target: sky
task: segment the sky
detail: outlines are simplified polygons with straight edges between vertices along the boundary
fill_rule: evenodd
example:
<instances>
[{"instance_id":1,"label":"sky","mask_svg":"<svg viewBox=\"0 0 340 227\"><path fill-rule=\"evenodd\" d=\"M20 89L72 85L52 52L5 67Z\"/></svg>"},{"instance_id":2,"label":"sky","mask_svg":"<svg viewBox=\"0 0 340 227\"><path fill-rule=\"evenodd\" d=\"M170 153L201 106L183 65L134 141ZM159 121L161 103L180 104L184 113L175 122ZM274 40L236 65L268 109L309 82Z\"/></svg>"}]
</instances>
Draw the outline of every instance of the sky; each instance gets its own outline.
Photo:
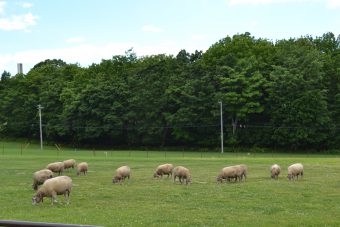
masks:
<instances>
[{"instance_id":1,"label":"sky","mask_svg":"<svg viewBox=\"0 0 340 227\"><path fill-rule=\"evenodd\" d=\"M80 65L86 67L94 63L100 63L102 59L110 59L115 55L124 55L127 50L132 48L138 57L160 54L176 55L182 48L191 53L197 50L206 51L210 46L227 36L249 32L256 38L267 39L274 42L281 39L297 38L308 35L319 37L328 32L333 32L337 37L340 33L340 0L0 0L0 73L7 71L13 75L17 74L17 63L22 63L25 74L36 64L47 59L61 59L67 63Z\"/></svg>"}]
</instances>

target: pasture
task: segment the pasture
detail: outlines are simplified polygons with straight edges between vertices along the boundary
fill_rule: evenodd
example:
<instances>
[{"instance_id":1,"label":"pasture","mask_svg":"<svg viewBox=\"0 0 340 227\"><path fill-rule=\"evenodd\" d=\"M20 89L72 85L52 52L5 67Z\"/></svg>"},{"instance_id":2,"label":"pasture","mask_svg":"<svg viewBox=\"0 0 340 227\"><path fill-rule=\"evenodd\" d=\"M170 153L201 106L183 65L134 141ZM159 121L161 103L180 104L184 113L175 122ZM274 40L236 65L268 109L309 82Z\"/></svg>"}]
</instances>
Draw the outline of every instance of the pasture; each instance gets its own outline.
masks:
<instances>
[{"instance_id":1,"label":"pasture","mask_svg":"<svg viewBox=\"0 0 340 227\"><path fill-rule=\"evenodd\" d=\"M37 145L22 146L18 143L0 143L0 175L1 183L0 202L1 206L0 219L45 222L106 226L298 226L339 226L340 200L340 157L336 155L282 154L224 153L144 151L103 151L64 149L60 152L54 147L46 147L42 152ZM44 202L32 207L31 199L34 194L32 187L32 173L41 169L51 162L73 158L78 162L86 161L89 165L88 176L76 176L75 170L68 170L63 173L73 179L70 205L65 205L63 196L58 196L59 204L51 205L51 198L45 198ZM154 180L153 175L156 166L163 163L171 163L175 165L182 165L190 169L193 181L191 185L181 185L166 177ZM248 166L247 182L216 184L216 176L223 167L242 163ZM112 178L116 168L123 165L130 165L132 174L131 179L119 184L112 184ZM304 166L304 179L295 181L287 181L287 166L300 161ZM270 179L269 167L274 163L280 164L282 171L277 181Z\"/></svg>"}]
</instances>

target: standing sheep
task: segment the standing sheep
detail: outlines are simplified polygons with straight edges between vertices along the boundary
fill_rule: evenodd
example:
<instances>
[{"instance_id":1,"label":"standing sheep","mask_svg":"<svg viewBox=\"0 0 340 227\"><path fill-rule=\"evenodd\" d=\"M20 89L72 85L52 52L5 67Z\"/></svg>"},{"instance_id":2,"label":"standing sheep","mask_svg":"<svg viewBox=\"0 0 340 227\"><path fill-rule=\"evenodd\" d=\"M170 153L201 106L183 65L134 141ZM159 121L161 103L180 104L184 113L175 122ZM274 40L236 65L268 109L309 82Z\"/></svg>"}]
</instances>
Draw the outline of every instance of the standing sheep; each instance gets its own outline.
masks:
<instances>
[{"instance_id":1,"label":"standing sheep","mask_svg":"<svg viewBox=\"0 0 340 227\"><path fill-rule=\"evenodd\" d=\"M293 179L294 180L296 176L297 180L299 175L301 175L302 178L303 174L303 165L300 163L295 163L297 164L292 164L292 165L288 167L288 176L287 176L289 180Z\"/></svg>"},{"instance_id":2,"label":"standing sheep","mask_svg":"<svg viewBox=\"0 0 340 227\"><path fill-rule=\"evenodd\" d=\"M72 187L72 180L70 177L66 176L60 176L46 180L42 186L38 189L37 193L33 196L32 200L32 204L34 205L40 202L43 202L43 198L46 197L51 197L52 205L56 202L57 195L64 195L65 199L68 205L69 203L69 198Z\"/></svg>"},{"instance_id":3,"label":"standing sheep","mask_svg":"<svg viewBox=\"0 0 340 227\"><path fill-rule=\"evenodd\" d=\"M53 176L53 172L51 170L47 169L43 169L43 170L36 171L33 175L33 182L32 186L34 190L37 190L39 185L43 184L46 180L52 178Z\"/></svg>"},{"instance_id":4,"label":"standing sheep","mask_svg":"<svg viewBox=\"0 0 340 227\"><path fill-rule=\"evenodd\" d=\"M74 159L71 159L63 161L64 165L64 169L69 169L70 168L74 169L76 161Z\"/></svg>"},{"instance_id":5,"label":"standing sheep","mask_svg":"<svg viewBox=\"0 0 340 227\"><path fill-rule=\"evenodd\" d=\"M88 168L88 163L86 162L82 162L78 164L77 167L77 176L79 176L82 172L85 176L87 174Z\"/></svg>"},{"instance_id":6,"label":"standing sheep","mask_svg":"<svg viewBox=\"0 0 340 227\"><path fill-rule=\"evenodd\" d=\"M113 183L118 183L122 181L126 178L130 179L131 171L129 166L123 166L119 167L116 171L115 175L112 180Z\"/></svg>"},{"instance_id":7,"label":"standing sheep","mask_svg":"<svg viewBox=\"0 0 340 227\"><path fill-rule=\"evenodd\" d=\"M238 171L239 171L237 167L235 166L227 166L229 167L224 167L216 178L217 182L221 182L221 184L223 179L224 179L228 181L230 181L231 178L235 178L235 182L237 179L238 175Z\"/></svg>"},{"instance_id":8,"label":"standing sheep","mask_svg":"<svg viewBox=\"0 0 340 227\"><path fill-rule=\"evenodd\" d=\"M182 166L178 166L173 169L173 170L174 182L175 184L176 178L177 177L179 178L179 182L182 184L185 179L186 184L191 183L192 181L191 175L188 169Z\"/></svg>"},{"instance_id":9,"label":"standing sheep","mask_svg":"<svg viewBox=\"0 0 340 227\"><path fill-rule=\"evenodd\" d=\"M271 178L274 179L278 179L278 175L280 174L281 170L280 166L277 164L275 164L271 166Z\"/></svg>"},{"instance_id":10,"label":"standing sheep","mask_svg":"<svg viewBox=\"0 0 340 227\"><path fill-rule=\"evenodd\" d=\"M64 163L62 162L53 162L55 163L51 163L47 165L46 169L48 169L55 173L59 173L57 174L60 175L63 173L64 167Z\"/></svg>"},{"instance_id":11,"label":"standing sheep","mask_svg":"<svg viewBox=\"0 0 340 227\"><path fill-rule=\"evenodd\" d=\"M162 178L164 174L165 175L172 176L172 172L174 167L173 166L172 164L162 164L157 167L155 172L153 176L155 177L153 178L160 177Z\"/></svg>"},{"instance_id":12,"label":"standing sheep","mask_svg":"<svg viewBox=\"0 0 340 227\"><path fill-rule=\"evenodd\" d=\"M230 182L232 180L230 179L235 179L235 183L237 180L241 181L243 180L243 176L246 181L247 171L247 166L243 164L239 165L225 167L221 170L220 174L216 177L217 182L221 182L221 184L223 179L224 179Z\"/></svg>"}]
</instances>

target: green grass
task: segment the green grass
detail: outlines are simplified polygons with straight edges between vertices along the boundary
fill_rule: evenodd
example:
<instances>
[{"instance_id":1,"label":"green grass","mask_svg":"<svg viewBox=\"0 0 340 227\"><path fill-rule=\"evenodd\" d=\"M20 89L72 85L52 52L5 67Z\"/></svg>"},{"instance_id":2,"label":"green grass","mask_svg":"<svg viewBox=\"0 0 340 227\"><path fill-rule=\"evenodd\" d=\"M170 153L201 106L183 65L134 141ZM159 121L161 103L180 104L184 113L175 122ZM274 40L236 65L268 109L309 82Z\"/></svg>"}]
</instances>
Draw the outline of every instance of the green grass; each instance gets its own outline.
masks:
<instances>
[{"instance_id":1,"label":"green grass","mask_svg":"<svg viewBox=\"0 0 340 227\"><path fill-rule=\"evenodd\" d=\"M340 157L335 155L281 154L253 154L241 153L235 154L227 153L223 154L198 152L114 151L70 150L64 149L62 153L51 147L46 147L44 151L40 151L37 145L22 146L18 143L0 143L0 177L1 181L0 204L0 219L20 220L106 226L297 226L340 226L340 200ZM31 199L34 194L32 187L32 173L43 168L50 162L60 161L74 157L77 162L86 161L90 164L88 175L77 177L74 170L67 171L63 174L70 176L74 183L70 204L66 205L62 196L58 197L59 203L52 206L50 198L45 198L44 203L32 207ZM163 163L171 163L188 167L192 173L193 183L188 186L175 183L169 178L158 180L152 177L155 167ZM222 167L242 163L248 165L248 177L246 182L217 184L215 178ZM131 179L121 184L114 185L111 180L116 168L126 164L131 167L132 175ZM287 181L287 166L296 162L304 163L304 179L296 181ZM274 163L281 165L282 172L277 181L269 179L269 166Z\"/></svg>"}]
</instances>

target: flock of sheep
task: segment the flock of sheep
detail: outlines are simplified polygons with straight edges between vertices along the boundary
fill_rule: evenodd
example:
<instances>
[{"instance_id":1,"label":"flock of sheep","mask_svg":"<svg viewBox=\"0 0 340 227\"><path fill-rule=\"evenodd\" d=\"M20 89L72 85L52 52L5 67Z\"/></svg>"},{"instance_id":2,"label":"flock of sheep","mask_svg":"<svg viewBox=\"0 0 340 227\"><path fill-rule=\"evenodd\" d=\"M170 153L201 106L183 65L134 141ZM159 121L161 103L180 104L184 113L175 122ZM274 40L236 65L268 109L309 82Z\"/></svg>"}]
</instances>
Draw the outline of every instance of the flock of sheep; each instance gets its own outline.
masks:
<instances>
[{"instance_id":1,"label":"flock of sheep","mask_svg":"<svg viewBox=\"0 0 340 227\"><path fill-rule=\"evenodd\" d=\"M51 197L52 203L56 202L57 195L64 195L68 205L69 201L69 197L72 187L72 179L67 176L63 176L53 177L53 173L57 173L61 175L65 169L76 168L78 177L82 173L86 176L88 169L88 165L86 162L82 162L77 165L74 159L70 159L62 162L56 162L48 164L45 169L37 171L33 175L33 189L37 191L32 200L33 205L43 201L43 197ZM175 183L177 177L181 184L189 184L192 180L189 169L182 166L178 166L174 167L173 164L162 164L157 167L153 178L161 178L165 175L172 177ZM247 166L243 164L239 165L224 167L220 172L216 178L217 182L223 183L223 181L230 182L231 180L238 181L246 180L247 174ZM119 183L123 181L127 178L129 179L131 174L131 170L129 166L120 166L116 171L112 181L114 183ZM289 165L288 170L288 179L291 180L303 176L303 165L300 163ZM270 170L272 178L277 180L282 168L276 164L272 165ZM39 189L39 185L42 185Z\"/></svg>"}]
</instances>

